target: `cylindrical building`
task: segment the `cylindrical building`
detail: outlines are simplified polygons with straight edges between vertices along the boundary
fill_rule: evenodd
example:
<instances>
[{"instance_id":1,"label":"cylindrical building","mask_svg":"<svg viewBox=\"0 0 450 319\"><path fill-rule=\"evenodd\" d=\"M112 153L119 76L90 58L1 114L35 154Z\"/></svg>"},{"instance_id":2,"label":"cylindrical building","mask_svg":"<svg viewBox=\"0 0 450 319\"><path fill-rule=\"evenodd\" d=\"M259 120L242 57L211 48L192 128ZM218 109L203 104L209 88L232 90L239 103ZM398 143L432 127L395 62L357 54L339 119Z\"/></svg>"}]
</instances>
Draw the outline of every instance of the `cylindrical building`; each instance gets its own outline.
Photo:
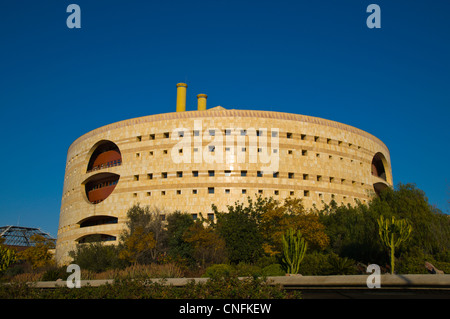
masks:
<instances>
[{"instance_id":1,"label":"cylindrical building","mask_svg":"<svg viewBox=\"0 0 450 319\"><path fill-rule=\"evenodd\" d=\"M306 208L327 203L333 199L338 203L353 204L357 200L365 202L382 189L393 184L389 150L378 138L366 132L348 125L315 117L278 112L226 109L219 106L205 111L206 102L201 100L202 111L185 111L185 85L178 85L178 94L184 95L177 99L177 112L153 115L126 120L101 127L85 134L73 142L68 151L57 241L56 256L59 265L68 262L68 252L74 249L76 244L84 242L95 236L98 240L116 243L126 223L126 212L134 204L156 206L168 213L178 210L191 214L195 218L200 212L205 217L214 218L211 207L213 203L221 210L238 201L245 202L247 197L259 195L281 199L291 196L301 198Z\"/></svg>"}]
</instances>

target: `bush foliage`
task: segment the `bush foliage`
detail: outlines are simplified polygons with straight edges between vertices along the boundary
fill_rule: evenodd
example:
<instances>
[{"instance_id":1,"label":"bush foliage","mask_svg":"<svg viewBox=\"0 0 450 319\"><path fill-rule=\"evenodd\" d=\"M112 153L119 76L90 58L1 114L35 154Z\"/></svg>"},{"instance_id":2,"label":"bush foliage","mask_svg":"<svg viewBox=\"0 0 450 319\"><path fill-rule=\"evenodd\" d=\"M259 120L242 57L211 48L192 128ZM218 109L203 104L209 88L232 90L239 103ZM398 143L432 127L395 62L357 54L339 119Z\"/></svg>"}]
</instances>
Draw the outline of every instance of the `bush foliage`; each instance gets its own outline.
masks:
<instances>
[{"instance_id":1,"label":"bush foliage","mask_svg":"<svg viewBox=\"0 0 450 319\"><path fill-rule=\"evenodd\" d=\"M399 184L395 189L387 188L367 204L358 202L354 205L339 205L333 201L318 208L306 210L299 198L288 198L282 201L263 197L249 198L247 203L236 202L222 211L213 205L216 221L207 220L201 215L195 222L189 214L177 211L172 213L163 212L159 209L135 205L129 209L127 223L118 245L110 245L97 242L79 244L70 254L74 262L82 268L82 279L121 279L159 277L203 277L220 278L238 276L259 277L285 275L282 265L283 235L290 229L300 232L308 248L299 268L299 273L306 275L337 275L366 274L366 265L379 264L383 272L390 272L389 252L380 240L378 220L392 218L407 220L412 228L410 239L395 251L396 273L427 273L424 263L429 262L446 273L450 273L450 217L429 204L424 193L411 184ZM3 272L3 280L22 282L24 281L65 279L68 275L63 268L50 265L48 255L41 249L46 245L37 245L37 249L21 254L20 262ZM160 294L173 294L164 288ZM144 294L154 294L147 287ZM131 291L124 293L134 296Z\"/></svg>"}]
</instances>

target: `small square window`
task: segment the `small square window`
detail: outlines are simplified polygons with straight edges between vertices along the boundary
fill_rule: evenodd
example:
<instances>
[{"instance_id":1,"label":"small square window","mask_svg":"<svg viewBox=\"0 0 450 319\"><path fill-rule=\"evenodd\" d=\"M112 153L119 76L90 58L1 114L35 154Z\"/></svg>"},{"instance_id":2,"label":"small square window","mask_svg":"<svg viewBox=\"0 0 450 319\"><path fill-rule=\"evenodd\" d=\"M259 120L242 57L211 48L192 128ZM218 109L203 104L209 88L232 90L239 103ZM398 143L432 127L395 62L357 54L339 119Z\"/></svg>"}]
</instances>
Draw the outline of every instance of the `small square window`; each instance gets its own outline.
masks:
<instances>
[{"instance_id":1,"label":"small square window","mask_svg":"<svg viewBox=\"0 0 450 319\"><path fill-rule=\"evenodd\" d=\"M166 191L161 191L161 195L164 196L166 195Z\"/></svg>"},{"instance_id":2,"label":"small square window","mask_svg":"<svg viewBox=\"0 0 450 319\"><path fill-rule=\"evenodd\" d=\"M317 175L317 181L322 181L322 176L321 175Z\"/></svg>"},{"instance_id":3,"label":"small square window","mask_svg":"<svg viewBox=\"0 0 450 319\"><path fill-rule=\"evenodd\" d=\"M242 152L246 152L246 147L242 147L241 150Z\"/></svg>"},{"instance_id":4,"label":"small square window","mask_svg":"<svg viewBox=\"0 0 450 319\"><path fill-rule=\"evenodd\" d=\"M314 136L314 141L317 142L319 141L319 136Z\"/></svg>"},{"instance_id":5,"label":"small square window","mask_svg":"<svg viewBox=\"0 0 450 319\"><path fill-rule=\"evenodd\" d=\"M304 192L304 196L307 197L309 197L309 193L310 195L309 190L305 190Z\"/></svg>"},{"instance_id":6,"label":"small square window","mask_svg":"<svg viewBox=\"0 0 450 319\"><path fill-rule=\"evenodd\" d=\"M193 133L194 136L199 136L199 130L194 130Z\"/></svg>"},{"instance_id":7,"label":"small square window","mask_svg":"<svg viewBox=\"0 0 450 319\"><path fill-rule=\"evenodd\" d=\"M152 156L154 155L154 152L153 151L149 151L149 155Z\"/></svg>"},{"instance_id":8,"label":"small square window","mask_svg":"<svg viewBox=\"0 0 450 319\"><path fill-rule=\"evenodd\" d=\"M276 154L274 153L278 153L278 149L273 149L273 153Z\"/></svg>"},{"instance_id":9,"label":"small square window","mask_svg":"<svg viewBox=\"0 0 450 319\"><path fill-rule=\"evenodd\" d=\"M288 178L291 179L295 178L294 177L294 173L293 172L289 172L288 174Z\"/></svg>"},{"instance_id":10,"label":"small square window","mask_svg":"<svg viewBox=\"0 0 450 319\"><path fill-rule=\"evenodd\" d=\"M316 153L316 157L319 158L320 158L320 153Z\"/></svg>"},{"instance_id":11,"label":"small square window","mask_svg":"<svg viewBox=\"0 0 450 319\"><path fill-rule=\"evenodd\" d=\"M146 192L147 196L151 196L151 192L147 192L147 194Z\"/></svg>"},{"instance_id":12,"label":"small square window","mask_svg":"<svg viewBox=\"0 0 450 319\"><path fill-rule=\"evenodd\" d=\"M162 173L162 178L165 179L166 179L168 175L167 176L167 172L162 172L161 175Z\"/></svg>"},{"instance_id":13,"label":"small square window","mask_svg":"<svg viewBox=\"0 0 450 319\"><path fill-rule=\"evenodd\" d=\"M184 137L184 131L178 131L178 137Z\"/></svg>"},{"instance_id":14,"label":"small square window","mask_svg":"<svg viewBox=\"0 0 450 319\"><path fill-rule=\"evenodd\" d=\"M214 187L209 187L208 190L209 195L210 194L214 194Z\"/></svg>"},{"instance_id":15,"label":"small square window","mask_svg":"<svg viewBox=\"0 0 450 319\"><path fill-rule=\"evenodd\" d=\"M214 221L214 214L212 213L208 213L207 216L208 220L213 221Z\"/></svg>"},{"instance_id":16,"label":"small square window","mask_svg":"<svg viewBox=\"0 0 450 319\"><path fill-rule=\"evenodd\" d=\"M231 150L231 148L230 147L226 147L225 150L226 152L230 152Z\"/></svg>"},{"instance_id":17,"label":"small square window","mask_svg":"<svg viewBox=\"0 0 450 319\"><path fill-rule=\"evenodd\" d=\"M230 194L230 189L225 189L225 194Z\"/></svg>"},{"instance_id":18,"label":"small square window","mask_svg":"<svg viewBox=\"0 0 450 319\"><path fill-rule=\"evenodd\" d=\"M248 135L247 134L247 132L244 128L243 131L242 129L240 133L241 135L242 136Z\"/></svg>"},{"instance_id":19,"label":"small square window","mask_svg":"<svg viewBox=\"0 0 450 319\"><path fill-rule=\"evenodd\" d=\"M183 153L183 149L179 149L178 151L180 155L181 154Z\"/></svg>"},{"instance_id":20,"label":"small square window","mask_svg":"<svg viewBox=\"0 0 450 319\"><path fill-rule=\"evenodd\" d=\"M182 171L178 171L177 173L177 177L179 178L183 177L183 172Z\"/></svg>"},{"instance_id":21,"label":"small square window","mask_svg":"<svg viewBox=\"0 0 450 319\"><path fill-rule=\"evenodd\" d=\"M192 218L193 220L197 220L198 216L198 214L194 213L193 215L192 213Z\"/></svg>"},{"instance_id":22,"label":"small square window","mask_svg":"<svg viewBox=\"0 0 450 319\"><path fill-rule=\"evenodd\" d=\"M134 175L134 181L139 181L139 175Z\"/></svg>"},{"instance_id":23,"label":"small square window","mask_svg":"<svg viewBox=\"0 0 450 319\"><path fill-rule=\"evenodd\" d=\"M290 196L294 196L295 194L295 192L294 191L290 191Z\"/></svg>"},{"instance_id":24,"label":"small square window","mask_svg":"<svg viewBox=\"0 0 450 319\"><path fill-rule=\"evenodd\" d=\"M330 177L329 180L331 184L334 180L334 177Z\"/></svg>"},{"instance_id":25,"label":"small square window","mask_svg":"<svg viewBox=\"0 0 450 319\"><path fill-rule=\"evenodd\" d=\"M242 194L246 194L247 192L247 190L246 189L242 189Z\"/></svg>"},{"instance_id":26,"label":"small square window","mask_svg":"<svg viewBox=\"0 0 450 319\"><path fill-rule=\"evenodd\" d=\"M291 155L293 154L293 150L288 150L288 154Z\"/></svg>"},{"instance_id":27,"label":"small square window","mask_svg":"<svg viewBox=\"0 0 450 319\"><path fill-rule=\"evenodd\" d=\"M198 148L196 147L194 148L193 149L194 152L198 152Z\"/></svg>"},{"instance_id":28,"label":"small square window","mask_svg":"<svg viewBox=\"0 0 450 319\"><path fill-rule=\"evenodd\" d=\"M192 171L193 178L194 177L198 177L199 176L199 172L197 171Z\"/></svg>"},{"instance_id":29,"label":"small square window","mask_svg":"<svg viewBox=\"0 0 450 319\"><path fill-rule=\"evenodd\" d=\"M279 172L274 172L273 174L273 178L278 178L279 176Z\"/></svg>"},{"instance_id":30,"label":"small square window","mask_svg":"<svg viewBox=\"0 0 450 319\"><path fill-rule=\"evenodd\" d=\"M272 131L271 134L272 137L278 137L278 131Z\"/></svg>"},{"instance_id":31,"label":"small square window","mask_svg":"<svg viewBox=\"0 0 450 319\"><path fill-rule=\"evenodd\" d=\"M262 148L258 148L257 151L259 153L263 152L262 151Z\"/></svg>"},{"instance_id":32,"label":"small square window","mask_svg":"<svg viewBox=\"0 0 450 319\"><path fill-rule=\"evenodd\" d=\"M330 144L331 143L331 139L329 138L327 138L327 144Z\"/></svg>"},{"instance_id":33,"label":"small square window","mask_svg":"<svg viewBox=\"0 0 450 319\"><path fill-rule=\"evenodd\" d=\"M256 136L262 136L263 131L260 130L256 130Z\"/></svg>"},{"instance_id":34,"label":"small square window","mask_svg":"<svg viewBox=\"0 0 450 319\"><path fill-rule=\"evenodd\" d=\"M164 132L163 134L164 138L169 138L170 135L169 132Z\"/></svg>"},{"instance_id":35,"label":"small square window","mask_svg":"<svg viewBox=\"0 0 450 319\"><path fill-rule=\"evenodd\" d=\"M213 170L209 170L208 173L209 176L211 177L215 176L215 171Z\"/></svg>"},{"instance_id":36,"label":"small square window","mask_svg":"<svg viewBox=\"0 0 450 319\"><path fill-rule=\"evenodd\" d=\"M209 130L209 135L211 136L215 136L215 130Z\"/></svg>"},{"instance_id":37,"label":"small square window","mask_svg":"<svg viewBox=\"0 0 450 319\"><path fill-rule=\"evenodd\" d=\"M341 179L341 184L344 184L345 183L345 179Z\"/></svg>"},{"instance_id":38,"label":"small square window","mask_svg":"<svg viewBox=\"0 0 450 319\"><path fill-rule=\"evenodd\" d=\"M177 190L176 193L177 195L181 195L181 190Z\"/></svg>"},{"instance_id":39,"label":"small square window","mask_svg":"<svg viewBox=\"0 0 450 319\"><path fill-rule=\"evenodd\" d=\"M231 129L225 129L225 134L226 136L230 136L231 134Z\"/></svg>"},{"instance_id":40,"label":"small square window","mask_svg":"<svg viewBox=\"0 0 450 319\"><path fill-rule=\"evenodd\" d=\"M137 193L133 193L133 197L137 197Z\"/></svg>"},{"instance_id":41,"label":"small square window","mask_svg":"<svg viewBox=\"0 0 450 319\"><path fill-rule=\"evenodd\" d=\"M307 150L302 150L302 156L307 156Z\"/></svg>"},{"instance_id":42,"label":"small square window","mask_svg":"<svg viewBox=\"0 0 450 319\"><path fill-rule=\"evenodd\" d=\"M292 137L292 133L288 132L286 134L288 139L291 139Z\"/></svg>"},{"instance_id":43,"label":"small square window","mask_svg":"<svg viewBox=\"0 0 450 319\"><path fill-rule=\"evenodd\" d=\"M257 171L257 177L262 177L263 176L263 172L261 171Z\"/></svg>"},{"instance_id":44,"label":"small square window","mask_svg":"<svg viewBox=\"0 0 450 319\"><path fill-rule=\"evenodd\" d=\"M168 154L168 151L167 150L163 150L163 154Z\"/></svg>"},{"instance_id":45,"label":"small square window","mask_svg":"<svg viewBox=\"0 0 450 319\"><path fill-rule=\"evenodd\" d=\"M231 171L229 170L225 170L225 176L227 177L231 176Z\"/></svg>"},{"instance_id":46,"label":"small square window","mask_svg":"<svg viewBox=\"0 0 450 319\"><path fill-rule=\"evenodd\" d=\"M151 173L147 174L147 179L151 179L149 180L153 179L153 175L154 174Z\"/></svg>"},{"instance_id":47,"label":"small square window","mask_svg":"<svg viewBox=\"0 0 450 319\"><path fill-rule=\"evenodd\" d=\"M197 189L193 189L192 192L192 194L197 194L198 193Z\"/></svg>"},{"instance_id":48,"label":"small square window","mask_svg":"<svg viewBox=\"0 0 450 319\"><path fill-rule=\"evenodd\" d=\"M274 193L274 195L279 195L279 191L277 190L275 190Z\"/></svg>"},{"instance_id":49,"label":"small square window","mask_svg":"<svg viewBox=\"0 0 450 319\"><path fill-rule=\"evenodd\" d=\"M303 174L303 180L308 180L309 176L308 174Z\"/></svg>"},{"instance_id":50,"label":"small square window","mask_svg":"<svg viewBox=\"0 0 450 319\"><path fill-rule=\"evenodd\" d=\"M140 156L140 153L136 153L135 156L137 158L141 157Z\"/></svg>"},{"instance_id":51,"label":"small square window","mask_svg":"<svg viewBox=\"0 0 450 319\"><path fill-rule=\"evenodd\" d=\"M208 148L209 152L215 152L215 146L211 145L209 145Z\"/></svg>"},{"instance_id":52,"label":"small square window","mask_svg":"<svg viewBox=\"0 0 450 319\"><path fill-rule=\"evenodd\" d=\"M149 137L150 140L155 140L155 134L150 134Z\"/></svg>"},{"instance_id":53,"label":"small square window","mask_svg":"<svg viewBox=\"0 0 450 319\"><path fill-rule=\"evenodd\" d=\"M301 140L305 140L306 139L306 135L305 134L301 134Z\"/></svg>"},{"instance_id":54,"label":"small square window","mask_svg":"<svg viewBox=\"0 0 450 319\"><path fill-rule=\"evenodd\" d=\"M141 140L142 142L142 136L138 136L137 135L136 140L140 142Z\"/></svg>"},{"instance_id":55,"label":"small square window","mask_svg":"<svg viewBox=\"0 0 450 319\"><path fill-rule=\"evenodd\" d=\"M242 170L241 173L241 177L246 177L247 175L247 171L246 170Z\"/></svg>"},{"instance_id":56,"label":"small square window","mask_svg":"<svg viewBox=\"0 0 450 319\"><path fill-rule=\"evenodd\" d=\"M263 194L263 190L261 188L259 191L258 189L258 194Z\"/></svg>"}]
</instances>

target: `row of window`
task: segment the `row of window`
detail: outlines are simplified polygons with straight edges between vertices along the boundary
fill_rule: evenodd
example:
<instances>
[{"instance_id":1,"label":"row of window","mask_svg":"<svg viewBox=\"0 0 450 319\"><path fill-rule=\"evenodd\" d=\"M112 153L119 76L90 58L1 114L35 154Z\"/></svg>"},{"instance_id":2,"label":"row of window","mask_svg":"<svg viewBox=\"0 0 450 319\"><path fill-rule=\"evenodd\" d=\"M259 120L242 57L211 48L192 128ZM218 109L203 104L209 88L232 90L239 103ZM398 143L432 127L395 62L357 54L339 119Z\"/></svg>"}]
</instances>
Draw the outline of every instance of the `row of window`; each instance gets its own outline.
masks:
<instances>
[{"instance_id":1,"label":"row of window","mask_svg":"<svg viewBox=\"0 0 450 319\"><path fill-rule=\"evenodd\" d=\"M269 191L265 191L260 188L257 192L258 195L280 196L280 191L278 190ZM289 196L296 196L303 195L303 197L310 197L311 191L307 190L297 192L292 190L289 192ZM207 194L216 194L217 189L213 187L207 187ZM189 192L194 195L199 195L199 189L193 189ZM158 192L162 196L167 196L169 191L163 190ZM250 193L246 189L240 189L241 194L246 195ZM152 196L157 192L148 191L145 196ZM317 193L320 200L324 199L324 193ZM231 194L231 189L224 189L224 194ZM177 195L182 195L182 190L176 190L175 193ZM343 194L342 199L344 201L348 200L348 196L344 195ZM331 193L331 199L336 200L336 195ZM137 197L139 193L133 193L133 197ZM367 200L361 200L365 203ZM358 198L354 198L355 202Z\"/></svg>"},{"instance_id":2,"label":"row of window","mask_svg":"<svg viewBox=\"0 0 450 319\"><path fill-rule=\"evenodd\" d=\"M88 191L90 191L98 189L105 187L116 185L118 182L116 179L115 181L101 182L92 186Z\"/></svg>"},{"instance_id":3,"label":"row of window","mask_svg":"<svg viewBox=\"0 0 450 319\"><path fill-rule=\"evenodd\" d=\"M232 128L223 130L223 134L226 136L232 135L233 130L241 136L247 136L249 132L245 129L230 129ZM351 143L344 142L340 140L335 140L339 146L348 145L348 147L352 147L354 145ZM266 134L266 130L255 130L255 136L262 136ZM293 139L293 132L286 132L284 136L288 139ZM209 129L208 132L209 136L216 136L216 129ZM279 131L271 131L271 137L279 137ZM314 142L321 142L321 136L313 136ZM192 133L193 136L199 136L201 131L197 130L193 130ZM177 131L178 137L184 137L185 133L184 131ZM170 138L170 132L163 132L163 138ZM156 134L149 134L149 140L156 140ZM300 134L300 139L304 140L308 139L306 134ZM333 139L329 138L326 138L326 144L332 144ZM142 136L137 136L136 139L138 141L142 141ZM356 149L361 149L361 146L354 146L358 148Z\"/></svg>"},{"instance_id":4,"label":"row of window","mask_svg":"<svg viewBox=\"0 0 450 319\"><path fill-rule=\"evenodd\" d=\"M215 187L208 187L207 190L208 194L214 194L217 192L216 191ZM303 192L303 196L305 197L309 197L310 191L308 190L304 190ZM194 196L198 194L198 189L192 189L191 192ZM167 190L163 190L159 193L163 196L167 195ZM241 189L241 194L248 194L247 189ZM272 194L277 196L280 194L278 190L274 190ZM231 194L231 189L225 189L224 192L226 194ZM182 190L176 190L175 193L176 195L180 195L182 194ZM261 195L264 194L264 190L260 189L257 193ZM146 191L146 196L152 196L152 192L151 191L147 192ZM295 196L295 191L290 191L289 194L291 196ZM137 193L133 193L133 197L137 197Z\"/></svg>"},{"instance_id":5,"label":"row of window","mask_svg":"<svg viewBox=\"0 0 450 319\"><path fill-rule=\"evenodd\" d=\"M331 159L338 158L343 162L344 158L345 157L339 156L328 155L328 159L333 160ZM208 151L212 153L214 153L216 148L214 145L208 145ZM308 156L309 154L308 150L301 150L301 155L304 156ZM289 155L293 155L294 150L288 148L287 153ZM138 152L134 154L136 158L140 158L142 153ZM169 150L166 149L162 150L162 151L164 155L168 155L168 151ZM225 152L231 152L231 148L229 147L225 147ZM247 147L242 147L240 152L245 152L247 151ZM319 153L315 153L316 158L321 158L321 154ZM193 150L194 153L199 151L198 147L194 147ZM257 148L257 152L260 153L264 150L261 148ZM274 149L271 151L275 154L278 153L278 149ZM183 149L179 149L177 153L182 154L183 153ZM149 155L152 156L154 155L154 151L149 151ZM354 163L354 159L350 159L350 163ZM363 163L359 162L362 167Z\"/></svg>"},{"instance_id":6,"label":"row of window","mask_svg":"<svg viewBox=\"0 0 450 319\"><path fill-rule=\"evenodd\" d=\"M327 177L326 179L321 175L315 175L315 179L309 174L300 174L301 180L315 180L319 182L327 182L334 183L338 182L341 184L346 184L347 180L343 178L339 179L334 177ZM240 177L248 177L248 170L240 170ZM208 170L207 174L210 177L214 177L217 171L213 170ZM224 170L224 177L230 177L233 171L230 170ZM288 172L288 179L292 179L296 178L295 172ZM183 171L176 171L176 178L183 178ZM168 172L161 172L161 179L168 179ZM199 171L191 171L192 177L199 177ZM263 171L257 171L257 177L264 177L265 175ZM279 178L279 172L275 172L270 175L274 178ZM147 179L154 179L154 174L152 173L147 174ZM134 175L134 181L140 181L140 175ZM358 185L359 183L353 180L351 182L352 185ZM360 185L364 186L364 183L360 183Z\"/></svg>"},{"instance_id":7,"label":"row of window","mask_svg":"<svg viewBox=\"0 0 450 319\"><path fill-rule=\"evenodd\" d=\"M97 170L111 167L120 166L122 162L121 159L117 159L119 160L110 161L94 167L90 170L88 172L94 171Z\"/></svg>"}]
</instances>

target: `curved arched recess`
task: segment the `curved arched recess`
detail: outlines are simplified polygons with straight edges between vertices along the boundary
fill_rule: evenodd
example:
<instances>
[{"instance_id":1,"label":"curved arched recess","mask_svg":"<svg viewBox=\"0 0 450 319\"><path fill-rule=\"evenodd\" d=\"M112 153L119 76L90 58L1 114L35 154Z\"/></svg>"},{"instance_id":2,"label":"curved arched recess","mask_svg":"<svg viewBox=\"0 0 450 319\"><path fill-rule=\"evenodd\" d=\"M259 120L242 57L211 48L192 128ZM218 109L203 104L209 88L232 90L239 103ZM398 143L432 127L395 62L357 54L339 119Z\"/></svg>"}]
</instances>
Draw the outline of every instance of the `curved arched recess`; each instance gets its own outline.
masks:
<instances>
[{"instance_id":1,"label":"curved arched recess","mask_svg":"<svg viewBox=\"0 0 450 319\"><path fill-rule=\"evenodd\" d=\"M76 240L79 243L88 243L101 242L116 241L116 236L114 236L106 234L90 234L81 237Z\"/></svg>"},{"instance_id":2,"label":"curved arched recess","mask_svg":"<svg viewBox=\"0 0 450 319\"><path fill-rule=\"evenodd\" d=\"M376 153L373 158L372 160L371 171L372 175L380 178L386 181L387 181L386 172L387 171L385 166L386 160L383 155L384 154L379 153Z\"/></svg>"},{"instance_id":3,"label":"curved arched recess","mask_svg":"<svg viewBox=\"0 0 450 319\"><path fill-rule=\"evenodd\" d=\"M120 178L119 174L109 173L100 173L90 177L81 184L84 186L86 197L89 202L93 204L97 204L101 202L107 198L114 190L117 185Z\"/></svg>"},{"instance_id":4,"label":"curved arched recess","mask_svg":"<svg viewBox=\"0 0 450 319\"><path fill-rule=\"evenodd\" d=\"M122 161L121 153L117 145L110 141L106 140L102 140L94 145L89 153L90 155L88 164L87 168L87 172L89 172L105 168L121 165Z\"/></svg>"},{"instance_id":5,"label":"curved arched recess","mask_svg":"<svg viewBox=\"0 0 450 319\"><path fill-rule=\"evenodd\" d=\"M385 189L389 187L387 183L379 182L373 184L374 190L377 196L379 196L381 192Z\"/></svg>"},{"instance_id":6,"label":"curved arched recess","mask_svg":"<svg viewBox=\"0 0 450 319\"><path fill-rule=\"evenodd\" d=\"M98 215L100 216L91 216L82 220L78 223L80 226L80 228L96 226L111 224L116 224L118 223L118 219L117 217L102 215Z\"/></svg>"}]
</instances>

